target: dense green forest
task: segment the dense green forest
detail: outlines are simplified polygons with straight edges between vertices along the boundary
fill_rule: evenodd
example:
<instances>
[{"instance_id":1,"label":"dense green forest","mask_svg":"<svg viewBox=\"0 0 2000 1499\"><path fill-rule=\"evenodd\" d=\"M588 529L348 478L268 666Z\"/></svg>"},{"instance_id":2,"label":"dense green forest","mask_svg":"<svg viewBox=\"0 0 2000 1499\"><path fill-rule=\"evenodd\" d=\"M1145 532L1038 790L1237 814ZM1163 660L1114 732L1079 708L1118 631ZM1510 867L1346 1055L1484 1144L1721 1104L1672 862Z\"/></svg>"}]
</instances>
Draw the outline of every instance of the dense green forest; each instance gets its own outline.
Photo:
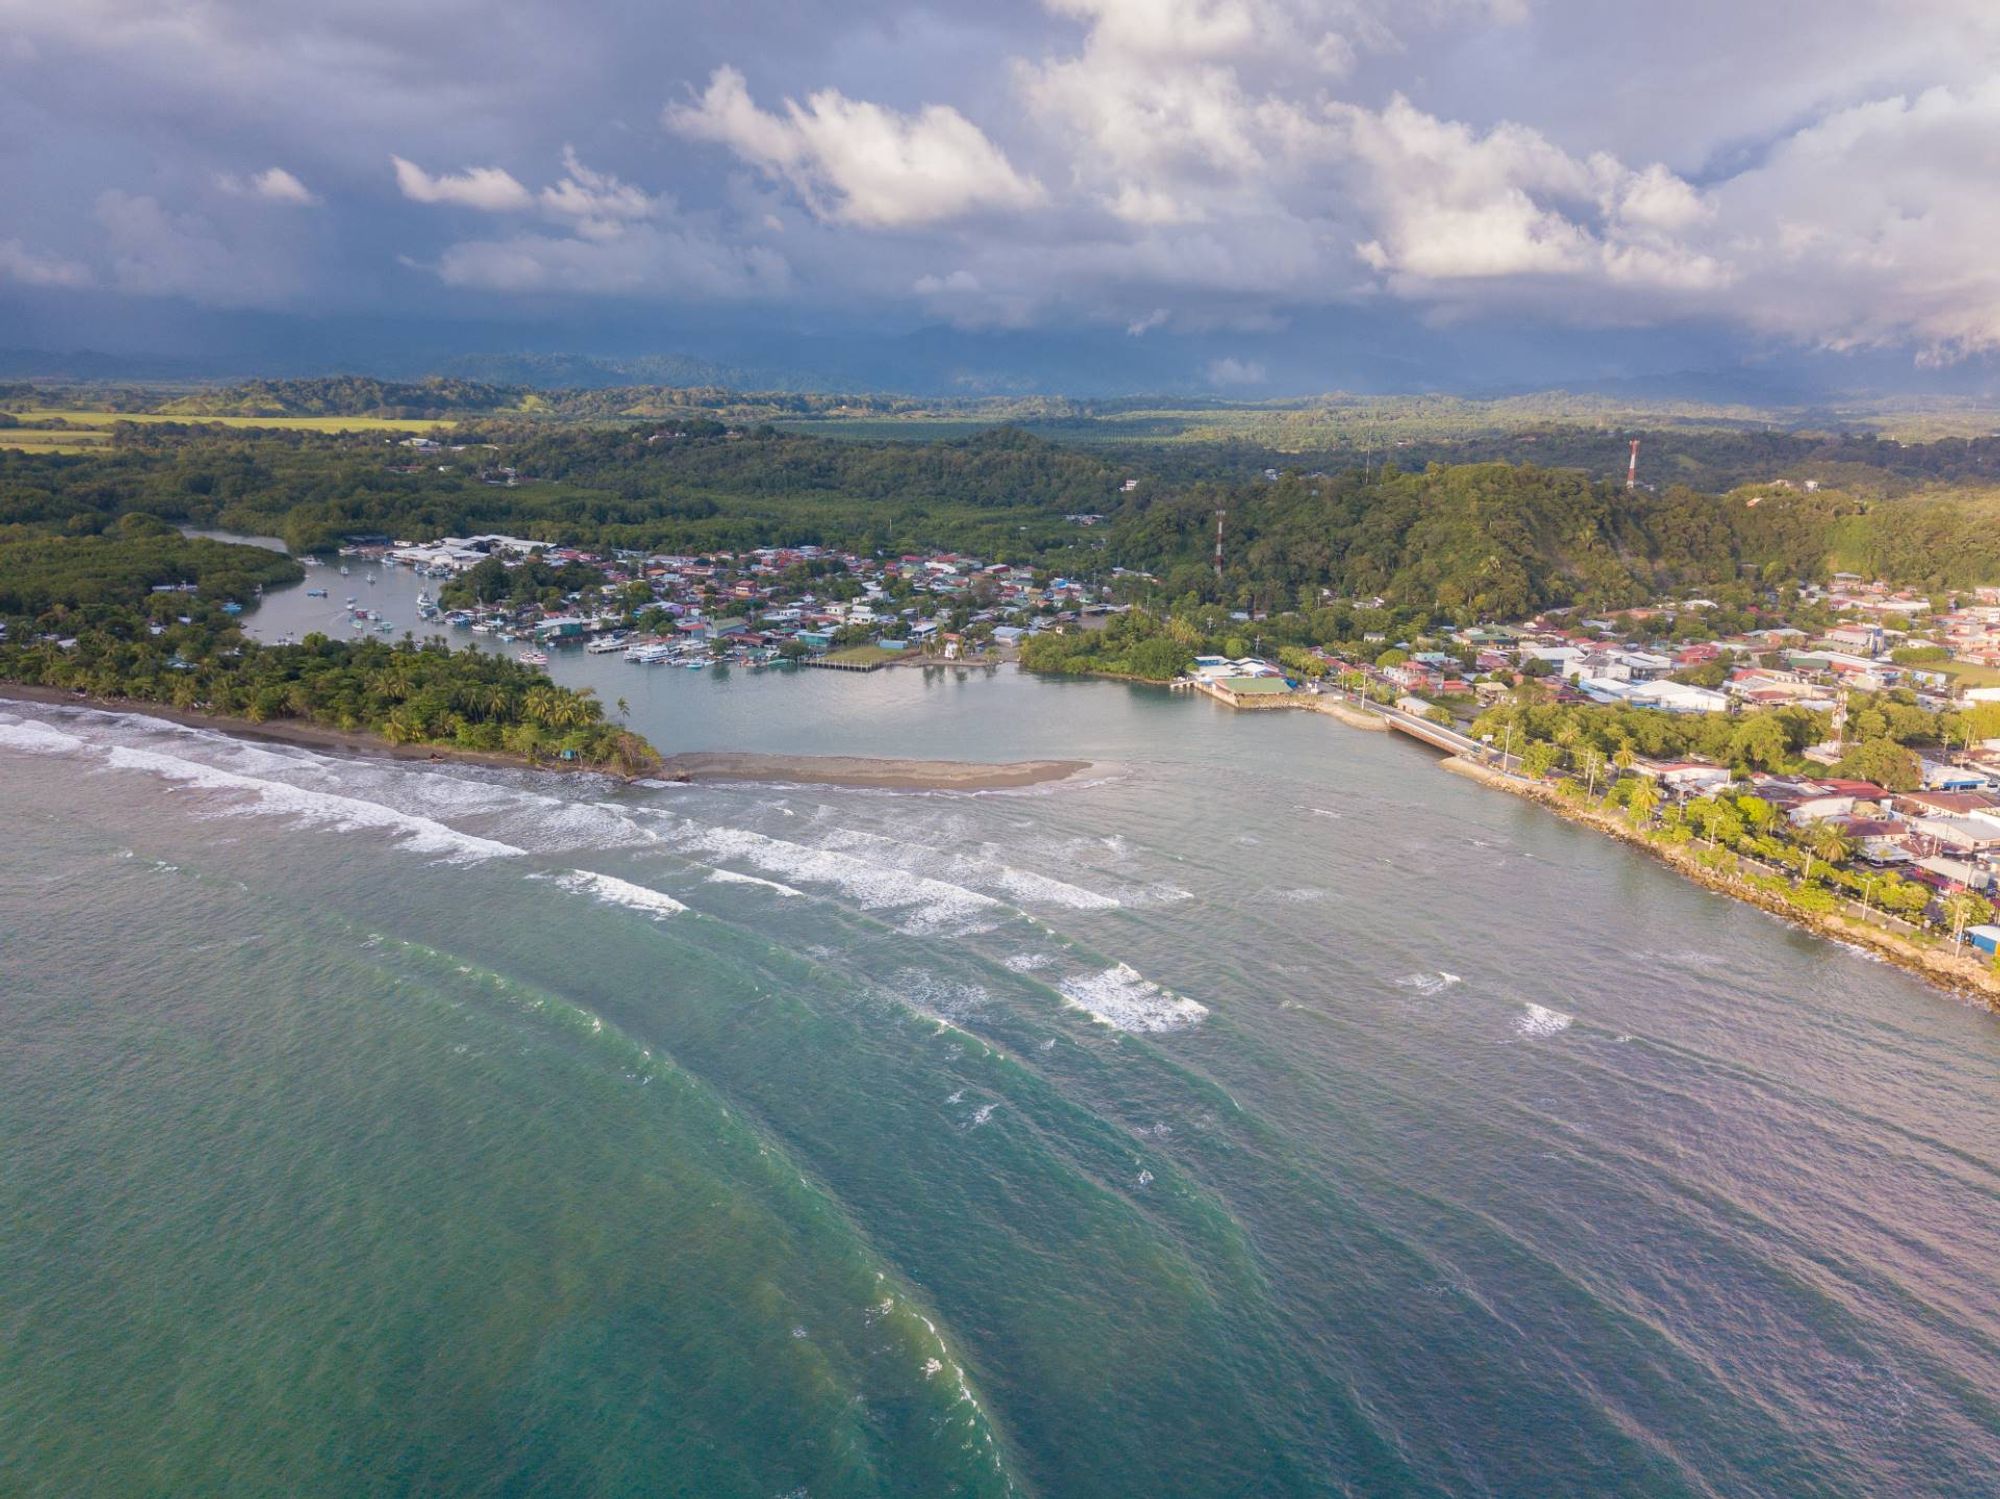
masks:
<instances>
[{"instance_id":1,"label":"dense green forest","mask_svg":"<svg viewBox=\"0 0 2000 1499\"><path fill-rule=\"evenodd\" d=\"M133 512L281 537L296 551L327 548L361 532L416 539L491 530L589 546L700 553L809 542L875 554L939 548L1093 577L1119 566L1153 575L1156 595L1274 611L1346 598L1435 611L1449 619L1514 618L1556 605L1614 606L1739 579L1815 579L1843 567L1935 589L2000 579L2000 500L1973 486L2000 463L2000 438L1913 443L1729 428L1675 430L1648 441L1646 471L1788 481L1735 487L1665 481L1628 491L1613 478L1625 445L1606 431L1571 425L1433 445L1445 461L1425 462L1422 443L1385 455L1346 451L1319 469L1241 442L1137 446L1052 442L1014 426L936 442L840 440L765 425L739 426L692 408L653 421L581 422L480 406L533 395L456 381L402 387L355 380L272 383L214 394L216 402L282 404L290 413L362 405L387 411L429 398L460 412L448 449L416 450L380 435L232 430L181 424L121 427L103 452L0 454L0 524L93 535ZM1211 566L1216 511L1226 511L1222 578ZM1086 528L1065 518L1100 513L1107 522Z\"/></svg>"},{"instance_id":2,"label":"dense green forest","mask_svg":"<svg viewBox=\"0 0 2000 1499\"><path fill-rule=\"evenodd\" d=\"M441 745L541 759L559 758L634 774L658 762L646 741L607 721L595 697L554 686L542 673L502 657L412 642L337 641L315 634L296 646L264 646L245 638L226 604L253 604L256 587L294 580L301 572L293 560L262 548L188 538L151 517L128 513L109 534L85 536L18 534L0 541L0 679L260 721L289 719L380 734L392 742Z\"/></svg>"}]
</instances>

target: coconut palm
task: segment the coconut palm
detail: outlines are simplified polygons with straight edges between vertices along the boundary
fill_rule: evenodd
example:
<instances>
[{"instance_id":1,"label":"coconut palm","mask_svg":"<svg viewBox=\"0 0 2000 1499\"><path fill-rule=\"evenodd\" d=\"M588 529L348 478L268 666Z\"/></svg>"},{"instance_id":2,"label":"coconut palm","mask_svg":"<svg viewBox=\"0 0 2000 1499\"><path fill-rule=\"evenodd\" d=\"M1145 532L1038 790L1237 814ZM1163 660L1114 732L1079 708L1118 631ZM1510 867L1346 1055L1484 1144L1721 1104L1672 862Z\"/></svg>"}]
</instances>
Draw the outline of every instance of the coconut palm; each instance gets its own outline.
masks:
<instances>
[{"instance_id":1,"label":"coconut palm","mask_svg":"<svg viewBox=\"0 0 2000 1499\"><path fill-rule=\"evenodd\" d=\"M1820 818L1812 822L1804 831L1799 840L1806 856L1801 879L1810 882L1813 862L1815 856L1830 867L1843 862L1853 853L1852 840L1835 824Z\"/></svg>"}]
</instances>

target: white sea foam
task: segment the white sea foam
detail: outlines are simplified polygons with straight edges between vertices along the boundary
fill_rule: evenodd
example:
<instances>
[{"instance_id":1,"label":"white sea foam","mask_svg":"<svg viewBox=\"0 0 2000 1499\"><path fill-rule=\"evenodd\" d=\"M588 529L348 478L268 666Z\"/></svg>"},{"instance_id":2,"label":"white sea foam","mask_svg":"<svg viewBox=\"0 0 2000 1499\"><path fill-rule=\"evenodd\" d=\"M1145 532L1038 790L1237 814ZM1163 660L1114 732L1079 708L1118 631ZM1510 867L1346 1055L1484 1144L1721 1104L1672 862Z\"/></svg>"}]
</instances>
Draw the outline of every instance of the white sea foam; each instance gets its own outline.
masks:
<instances>
[{"instance_id":1,"label":"white sea foam","mask_svg":"<svg viewBox=\"0 0 2000 1499\"><path fill-rule=\"evenodd\" d=\"M776 881L723 869L714 869L708 877L709 882L714 883L754 886L770 890L786 898L801 898L805 892Z\"/></svg>"},{"instance_id":2,"label":"white sea foam","mask_svg":"<svg viewBox=\"0 0 2000 1499\"><path fill-rule=\"evenodd\" d=\"M1015 954L1003 959L1003 966L1016 973L1031 973L1050 966L1054 960L1049 954L1041 953Z\"/></svg>"},{"instance_id":3,"label":"white sea foam","mask_svg":"<svg viewBox=\"0 0 2000 1499\"><path fill-rule=\"evenodd\" d=\"M44 723L34 720L22 720L8 723L0 723L0 747L30 754L61 754L83 749L86 741L54 729Z\"/></svg>"},{"instance_id":4,"label":"white sea foam","mask_svg":"<svg viewBox=\"0 0 2000 1499\"><path fill-rule=\"evenodd\" d=\"M975 1017L991 1000L991 993L981 985L947 979L925 970L911 968L898 973L890 992L913 1009L929 1018L956 1024Z\"/></svg>"},{"instance_id":5,"label":"white sea foam","mask_svg":"<svg viewBox=\"0 0 2000 1499\"><path fill-rule=\"evenodd\" d=\"M820 847L844 851L863 849L896 867L958 884L997 891L1011 900L1078 910L1116 909L1121 903L1115 898L1054 877L1015 867L995 857L980 857L858 829L842 828L830 831ZM929 826L926 830L941 836L971 841L975 830L965 818L955 816Z\"/></svg>"},{"instance_id":6,"label":"white sea foam","mask_svg":"<svg viewBox=\"0 0 2000 1499\"><path fill-rule=\"evenodd\" d=\"M143 771L199 789L239 793L254 799L229 811L250 810L290 816L310 824L344 830L372 829L390 832L409 850L461 862L520 855L525 851L516 846L464 833L433 820L368 800L298 787L289 783L245 775L157 751L125 746L112 746L106 760L112 768Z\"/></svg>"},{"instance_id":7,"label":"white sea foam","mask_svg":"<svg viewBox=\"0 0 2000 1499\"><path fill-rule=\"evenodd\" d=\"M1516 1020L1516 1029L1521 1035L1536 1039L1554 1036L1569 1028L1573 1021L1573 1016L1530 1002L1525 1005L1523 1015Z\"/></svg>"},{"instance_id":8,"label":"white sea foam","mask_svg":"<svg viewBox=\"0 0 2000 1499\"><path fill-rule=\"evenodd\" d=\"M867 910L904 910L903 929L915 933L951 932L961 934L990 928L1006 908L991 897L929 877L867 861L850 854L779 840L745 829L709 826L681 820L668 839L675 847L710 858L732 858L793 881L832 886Z\"/></svg>"},{"instance_id":9,"label":"white sea foam","mask_svg":"<svg viewBox=\"0 0 2000 1499\"><path fill-rule=\"evenodd\" d=\"M598 872L577 870L556 877L556 883L566 890L590 895L603 902L620 905L661 919L688 911L684 904L661 892Z\"/></svg>"},{"instance_id":10,"label":"white sea foam","mask_svg":"<svg viewBox=\"0 0 2000 1499\"><path fill-rule=\"evenodd\" d=\"M1208 1013L1206 1007L1145 978L1127 964L1121 963L1099 973L1062 980L1057 987L1069 1004L1086 1012L1101 1023L1128 1032L1165 1032L1188 1028L1200 1022Z\"/></svg>"},{"instance_id":11,"label":"white sea foam","mask_svg":"<svg viewBox=\"0 0 2000 1499\"><path fill-rule=\"evenodd\" d=\"M1394 980L1397 985L1415 990L1427 997L1440 993L1447 988L1462 981L1460 976L1443 971L1433 972L1419 972L1401 976Z\"/></svg>"},{"instance_id":12,"label":"white sea foam","mask_svg":"<svg viewBox=\"0 0 2000 1499\"><path fill-rule=\"evenodd\" d=\"M978 1108L964 1127L968 1129L980 1127L987 1123L999 1105L998 1101L985 1104Z\"/></svg>"}]
</instances>

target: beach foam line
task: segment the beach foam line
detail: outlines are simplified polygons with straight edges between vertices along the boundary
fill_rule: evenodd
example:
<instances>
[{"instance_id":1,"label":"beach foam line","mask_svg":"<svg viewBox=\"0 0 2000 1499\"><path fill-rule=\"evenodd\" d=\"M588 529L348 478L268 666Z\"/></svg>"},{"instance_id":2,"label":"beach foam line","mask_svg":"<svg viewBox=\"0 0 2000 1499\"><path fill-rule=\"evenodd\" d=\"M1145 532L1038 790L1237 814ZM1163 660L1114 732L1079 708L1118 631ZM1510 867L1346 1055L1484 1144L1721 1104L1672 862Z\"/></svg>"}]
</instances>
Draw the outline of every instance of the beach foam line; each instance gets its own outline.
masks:
<instances>
[{"instance_id":1,"label":"beach foam line","mask_svg":"<svg viewBox=\"0 0 2000 1499\"><path fill-rule=\"evenodd\" d=\"M664 893L611 876L592 871L576 870L552 877L560 887L571 892L589 895L602 902L622 906L661 919L687 912L688 907Z\"/></svg>"},{"instance_id":2,"label":"beach foam line","mask_svg":"<svg viewBox=\"0 0 2000 1499\"><path fill-rule=\"evenodd\" d=\"M1111 968L1095 974L1072 977L1059 981L1057 987L1068 1006L1083 1010L1100 1023L1127 1032L1153 1033L1183 1030L1201 1022L1209 1013L1206 1007L1147 979L1122 961Z\"/></svg>"},{"instance_id":3,"label":"beach foam line","mask_svg":"<svg viewBox=\"0 0 2000 1499\"><path fill-rule=\"evenodd\" d=\"M241 774L154 750L118 745L108 748L105 761L110 768L136 770L204 790L241 793L254 799L253 806L225 808L225 812L256 811L293 817L312 824L342 830L377 830L390 832L409 850L461 862L522 855L526 851L513 845L464 833L434 820L368 800L298 787L289 783Z\"/></svg>"},{"instance_id":4,"label":"beach foam line","mask_svg":"<svg viewBox=\"0 0 2000 1499\"><path fill-rule=\"evenodd\" d=\"M85 740L61 732L38 720L19 720L0 724L0 747L30 754L63 754L85 749Z\"/></svg>"}]
</instances>

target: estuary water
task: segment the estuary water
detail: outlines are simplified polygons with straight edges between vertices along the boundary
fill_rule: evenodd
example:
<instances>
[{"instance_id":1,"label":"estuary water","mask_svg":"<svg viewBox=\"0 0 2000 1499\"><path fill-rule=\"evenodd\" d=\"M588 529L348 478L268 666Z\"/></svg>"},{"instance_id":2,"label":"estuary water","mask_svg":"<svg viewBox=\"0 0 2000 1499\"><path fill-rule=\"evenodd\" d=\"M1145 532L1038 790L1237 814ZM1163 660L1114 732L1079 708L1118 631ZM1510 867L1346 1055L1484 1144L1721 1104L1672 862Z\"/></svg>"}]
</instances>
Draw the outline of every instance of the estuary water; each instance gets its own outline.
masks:
<instances>
[{"instance_id":1,"label":"estuary water","mask_svg":"<svg viewBox=\"0 0 2000 1499\"><path fill-rule=\"evenodd\" d=\"M1244 715L1152 690L976 673L646 672L613 658L564 657L663 747L1092 760L1077 780L984 795L653 784L327 757L124 716L0 701L0 1493L25 1494L1304 1495L1991 1494L2000 1465L2000 1021L1863 957L1690 886L1634 852L1439 771L1423 749L1307 715Z\"/></svg>"}]
</instances>

